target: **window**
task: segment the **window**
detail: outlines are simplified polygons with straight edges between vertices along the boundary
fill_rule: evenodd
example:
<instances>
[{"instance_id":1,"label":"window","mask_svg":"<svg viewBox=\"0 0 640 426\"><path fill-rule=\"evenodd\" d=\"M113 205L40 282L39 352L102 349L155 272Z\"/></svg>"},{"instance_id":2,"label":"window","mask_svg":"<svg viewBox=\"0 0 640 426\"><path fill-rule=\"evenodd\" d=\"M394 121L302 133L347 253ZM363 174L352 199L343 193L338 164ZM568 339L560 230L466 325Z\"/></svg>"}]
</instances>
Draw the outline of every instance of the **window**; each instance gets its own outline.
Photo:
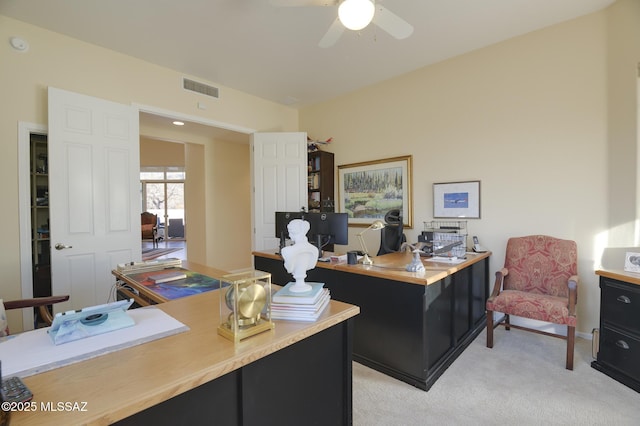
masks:
<instances>
[{"instance_id":1,"label":"window","mask_svg":"<svg viewBox=\"0 0 640 426\"><path fill-rule=\"evenodd\" d=\"M184 188L185 172L183 167L146 167L141 169L140 173L142 210L156 214L158 218L158 234L161 239L185 239L185 233Z\"/></svg>"}]
</instances>

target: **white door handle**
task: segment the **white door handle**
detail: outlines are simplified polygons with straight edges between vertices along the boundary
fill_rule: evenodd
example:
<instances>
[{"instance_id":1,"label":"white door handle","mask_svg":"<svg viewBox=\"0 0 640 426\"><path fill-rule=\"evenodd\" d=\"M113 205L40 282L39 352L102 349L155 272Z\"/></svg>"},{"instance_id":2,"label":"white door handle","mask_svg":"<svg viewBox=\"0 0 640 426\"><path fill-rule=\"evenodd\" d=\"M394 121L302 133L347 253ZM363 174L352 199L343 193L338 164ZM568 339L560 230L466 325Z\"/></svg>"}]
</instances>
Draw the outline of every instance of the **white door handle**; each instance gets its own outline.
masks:
<instances>
[{"instance_id":1,"label":"white door handle","mask_svg":"<svg viewBox=\"0 0 640 426\"><path fill-rule=\"evenodd\" d=\"M54 246L56 250L64 250L62 249L72 248L72 246L68 245L60 244L62 243L58 243Z\"/></svg>"}]
</instances>

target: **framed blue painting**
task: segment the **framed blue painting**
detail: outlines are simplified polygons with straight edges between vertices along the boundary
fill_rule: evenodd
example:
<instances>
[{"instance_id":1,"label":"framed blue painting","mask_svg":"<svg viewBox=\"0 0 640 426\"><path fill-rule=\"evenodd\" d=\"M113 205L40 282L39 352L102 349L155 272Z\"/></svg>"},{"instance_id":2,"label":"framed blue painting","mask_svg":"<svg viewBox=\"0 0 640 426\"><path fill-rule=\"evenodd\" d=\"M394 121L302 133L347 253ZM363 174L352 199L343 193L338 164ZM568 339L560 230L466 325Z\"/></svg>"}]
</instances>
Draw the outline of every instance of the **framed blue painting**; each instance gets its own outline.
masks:
<instances>
[{"instance_id":1,"label":"framed blue painting","mask_svg":"<svg viewBox=\"0 0 640 426\"><path fill-rule=\"evenodd\" d=\"M480 181L466 181L463 182L433 183L434 212L433 218L480 218Z\"/></svg>"}]
</instances>

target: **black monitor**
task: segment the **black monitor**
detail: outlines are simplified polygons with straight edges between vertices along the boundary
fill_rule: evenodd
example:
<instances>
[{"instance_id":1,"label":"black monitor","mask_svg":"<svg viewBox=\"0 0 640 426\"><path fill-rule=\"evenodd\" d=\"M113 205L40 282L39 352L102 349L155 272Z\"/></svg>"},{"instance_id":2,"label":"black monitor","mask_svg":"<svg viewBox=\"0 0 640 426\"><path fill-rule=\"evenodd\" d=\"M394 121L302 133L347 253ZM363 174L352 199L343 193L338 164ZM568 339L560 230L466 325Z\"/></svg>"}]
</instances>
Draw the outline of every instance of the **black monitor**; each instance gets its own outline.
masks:
<instances>
[{"instance_id":1,"label":"black monitor","mask_svg":"<svg viewBox=\"0 0 640 426\"><path fill-rule=\"evenodd\" d=\"M288 233L288 229L287 227L290 221L294 219L303 219L306 213L301 211L296 212L275 212L275 237L283 241L290 238Z\"/></svg>"},{"instance_id":2,"label":"black monitor","mask_svg":"<svg viewBox=\"0 0 640 426\"><path fill-rule=\"evenodd\" d=\"M328 244L348 245L348 213L322 212L320 213L307 213L304 219L310 223L310 229L307 235L310 242L319 246L320 249Z\"/></svg>"},{"instance_id":3,"label":"black monitor","mask_svg":"<svg viewBox=\"0 0 640 426\"><path fill-rule=\"evenodd\" d=\"M348 245L348 213L342 213L327 212L319 213L310 213L299 211L297 212L275 212L275 236L280 239L280 248L284 247L285 241L290 238L287 227L290 221L294 219L302 219L308 221L310 225L310 229L307 234L308 241L317 246L320 250L328 244Z\"/></svg>"}]
</instances>

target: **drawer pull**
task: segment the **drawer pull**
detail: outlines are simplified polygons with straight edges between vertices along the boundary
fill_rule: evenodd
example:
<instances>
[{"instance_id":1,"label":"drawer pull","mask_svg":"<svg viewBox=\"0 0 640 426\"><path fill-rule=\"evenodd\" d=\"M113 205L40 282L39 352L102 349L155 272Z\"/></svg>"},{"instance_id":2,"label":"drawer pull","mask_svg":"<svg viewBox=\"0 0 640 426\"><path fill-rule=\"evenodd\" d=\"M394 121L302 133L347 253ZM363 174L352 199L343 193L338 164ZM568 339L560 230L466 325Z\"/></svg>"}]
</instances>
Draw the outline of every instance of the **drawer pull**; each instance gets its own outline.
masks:
<instances>
[{"instance_id":1,"label":"drawer pull","mask_svg":"<svg viewBox=\"0 0 640 426\"><path fill-rule=\"evenodd\" d=\"M628 351L629 347L628 343L623 340L620 340L616 341L616 346L617 346Z\"/></svg>"},{"instance_id":2,"label":"drawer pull","mask_svg":"<svg viewBox=\"0 0 640 426\"><path fill-rule=\"evenodd\" d=\"M629 304L631 303L631 299L628 297L624 295L621 295L617 297L617 301L627 304Z\"/></svg>"}]
</instances>

